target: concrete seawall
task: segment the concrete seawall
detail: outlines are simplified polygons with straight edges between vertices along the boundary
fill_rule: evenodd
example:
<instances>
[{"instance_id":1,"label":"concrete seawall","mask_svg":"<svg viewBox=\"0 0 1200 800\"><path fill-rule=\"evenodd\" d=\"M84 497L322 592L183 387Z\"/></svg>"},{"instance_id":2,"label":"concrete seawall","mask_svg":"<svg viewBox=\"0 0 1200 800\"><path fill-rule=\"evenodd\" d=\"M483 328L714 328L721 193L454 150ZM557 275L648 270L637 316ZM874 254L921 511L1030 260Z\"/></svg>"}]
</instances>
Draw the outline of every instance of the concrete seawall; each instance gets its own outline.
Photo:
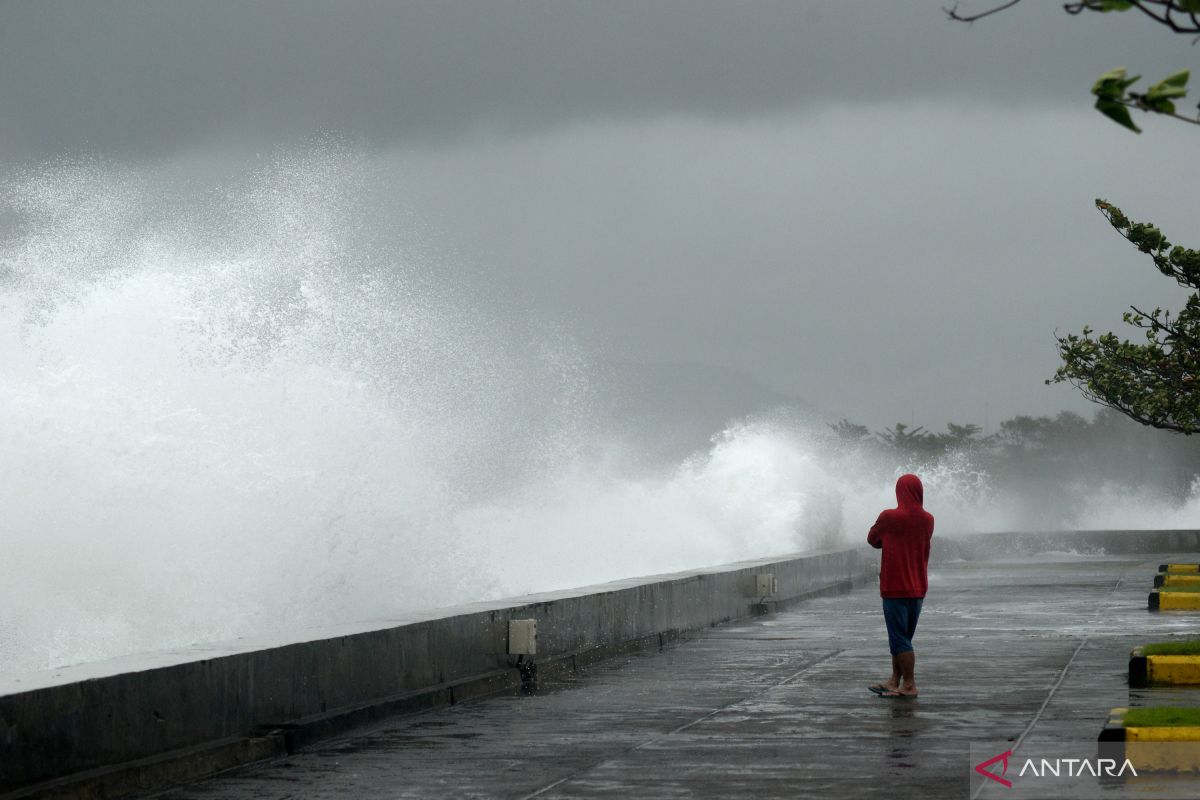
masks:
<instances>
[{"instance_id":1,"label":"concrete seawall","mask_svg":"<svg viewBox=\"0 0 1200 800\"><path fill-rule=\"evenodd\" d=\"M773 600L781 602L840 589L873 578L878 561L864 548L745 562L721 567L620 581L592 587L451 608L411 618L307 632L306 641L278 642L260 641L198 647L0 679L0 791L9 797L56 796L111 797L203 775L247 761L281 754L304 743L394 713L431 707L520 686L522 673L506 650L507 620L536 619L538 641L535 662L541 670L562 669L631 648L657 646L685 631L749 616L762 598L754 594L754 576L769 572L779 581Z\"/></svg>"},{"instance_id":2,"label":"concrete seawall","mask_svg":"<svg viewBox=\"0 0 1200 800\"><path fill-rule=\"evenodd\" d=\"M426 612L408 617L341 626L137 656L31 674L0 676L0 798L51 797L111 798L197 778L246 762L282 755L311 742L396 713L421 710L520 687L524 676L516 658L506 653L507 622L513 619L537 620L537 669L545 674L634 649L659 646L685 632L751 616L763 603L752 587L755 575L773 574L779 583L772 601L780 604L873 581L878 562L875 552L862 548L760 560ZM1093 554L1200 553L1200 530L1161 531L1069 531L985 534L956 538L935 536L933 563L1026 556L1051 550Z\"/></svg>"}]
</instances>

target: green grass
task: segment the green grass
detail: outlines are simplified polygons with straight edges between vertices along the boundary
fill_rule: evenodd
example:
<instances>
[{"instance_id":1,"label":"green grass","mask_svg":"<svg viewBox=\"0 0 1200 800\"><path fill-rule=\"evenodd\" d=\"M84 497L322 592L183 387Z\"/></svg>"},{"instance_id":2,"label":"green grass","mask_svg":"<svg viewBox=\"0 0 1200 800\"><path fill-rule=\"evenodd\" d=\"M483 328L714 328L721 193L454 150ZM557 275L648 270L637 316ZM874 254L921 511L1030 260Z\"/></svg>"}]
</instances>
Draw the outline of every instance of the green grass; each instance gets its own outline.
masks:
<instances>
[{"instance_id":1,"label":"green grass","mask_svg":"<svg viewBox=\"0 0 1200 800\"><path fill-rule=\"evenodd\" d=\"M1200 640L1193 641L1165 642L1147 644L1142 647L1143 655L1200 655Z\"/></svg>"},{"instance_id":2,"label":"green grass","mask_svg":"<svg viewBox=\"0 0 1200 800\"><path fill-rule=\"evenodd\" d=\"M1123 717L1123 722L1126 727L1200 727L1200 708L1149 707L1128 709Z\"/></svg>"}]
</instances>

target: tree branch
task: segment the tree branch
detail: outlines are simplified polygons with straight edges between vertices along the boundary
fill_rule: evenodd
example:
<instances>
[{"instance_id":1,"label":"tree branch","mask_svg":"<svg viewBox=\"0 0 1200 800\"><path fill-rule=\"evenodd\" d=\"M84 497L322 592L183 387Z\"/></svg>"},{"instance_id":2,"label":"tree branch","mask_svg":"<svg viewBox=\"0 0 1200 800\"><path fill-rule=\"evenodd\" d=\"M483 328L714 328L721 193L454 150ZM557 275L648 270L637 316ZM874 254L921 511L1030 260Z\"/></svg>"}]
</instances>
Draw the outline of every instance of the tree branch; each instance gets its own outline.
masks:
<instances>
[{"instance_id":1,"label":"tree branch","mask_svg":"<svg viewBox=\"0 0 1200 800\"><path fill-rule=\"evenodd\" d=\"M974 15L963 16L958 13L958 4L949 9L944 7L943 10L947 13L950 20L955 21L969 23L1000 12L1017 5L1022 0L1009 0L1009 2L1004 3L988 10Z\"/></svg>"},{"instance_id":2,"label":"tree branch","mask_svg":"<svg viewBox=\"0 0 1200 800\"><path fill-rule=\"evenodd\" d=\"M1138 327L1144 329L1150 329L1156 331L1164 331L1174 339L1190 343L1195 341L1194 338L1180 332L1177 328L1170 325L1165 318L1161 319L1157 316L1152 314L1148 314L1134 305L1130 305L1130 309L1147 321L1150 324L1131 323Z\"/></svg>"},{"instance_id":3,"label":"tree branch","mask_svg":"<svg viewBox=\"0 0 1200 800\"><path fill-rule=\"evenodd\" d=\"M1076 386L1084 396L1089 401L1121 412L1135 421L1147 426L1179 433L1190 436L1198 431L1194 428L1141 414L1126 404L1098 397L1084 387L1076 383Z\"/></svg>"},{"instance_id":4,"label":"tree branch","mask_svg":"<svg viewBox=\"0 0 1200 800\"><path fill-rule=\"evenodd\" d=\"M1134 0L1132 6L1157 23L1164 26L1177 33L1200 33L1200 22L1195 13L1180 7L1172 0ZM951 20L970 23L1005 10L1018 4L1022 0L1009 0L985 11L970 15L959 14L957 4L951 8L943 8ZM1095 0L1079 0L1075 2L1067 2L1063 4L1063 10L1070 15L1077 15L1085 11L1102 12ZM1192 24L1181 24L1175 20L1173 14L1186 14Z\"/></svg>"},{"instance_id":5,"label":"tree branch","mask_svg":"<svg viewBox=\"0 0 1200 800\"><path fill-rule=\"evenodd\" d=\"M1151 112L1165 116L1167 116L1196 125L1200 125L1200 119L1184 116L1176 112L1168 112L1152 108L1140 100L1136 100L1132 102L1121 100L1116 101L1126 107L1138 109L1145 112Z\"/></svg>"},{"instance_id":6,"label":"tree branch","mask_svg":"<svg viewBox=\"0 0 1200 800\"><path fill-rule=\"evenodd\" d=\"M1182 11L1170 0L1142 0L1133 2L1133 6L1157 22L1166 26L1176 33L1200 33L1200 26L1192 27L1186 27L1178 25L1171 16L1174 11ZM1161 16L1155 14L1148 7L1150 5L1162 6L1164 10Z\"/></svg>"}]
</instances>

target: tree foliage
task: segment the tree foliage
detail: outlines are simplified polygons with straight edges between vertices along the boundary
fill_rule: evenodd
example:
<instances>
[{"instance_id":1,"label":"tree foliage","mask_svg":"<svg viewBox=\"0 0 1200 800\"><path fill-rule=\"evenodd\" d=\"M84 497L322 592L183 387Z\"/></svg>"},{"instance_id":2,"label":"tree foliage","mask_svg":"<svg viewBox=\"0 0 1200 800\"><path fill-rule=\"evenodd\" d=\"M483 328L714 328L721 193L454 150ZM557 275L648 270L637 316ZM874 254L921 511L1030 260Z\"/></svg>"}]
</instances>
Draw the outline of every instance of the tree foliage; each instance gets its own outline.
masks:
<instances>
[{"instance_id":1,"label":"tree foliage","mask_svg":"<svg viewBox=\"0 0 1200 800\"><path fill-rule=\"evenodd\" d=\"M1154 84L1144 93L1133 92L1130 88L1140 80L1142 76L1126 77L1126 69L1122 67L1104 73L1093 86L1092 93L1097 97L1095 108L1117 123L1137 133L1141 132L1129 113L1130 108L1174 117L1188 122L1200 124L1200 119L1193 119L1176 113L1175 100L1185 96L1189 70L1183 70L1173 74Z\"/></svg>"},{"instance_id":2,"label":"tree foliage","mask_svg":"<svg viewBox=\"0 0 1200 800\"><path fill-rule=\"evenodd\" d=\"M936 453L940 448L936 436L926 431L920 426L913 428L902 423L896 423L894 427L880 432L876 434L881 442L890 448L905 453L917 454L926 453Z\"/></svg>"},{"instance_id":3,"label":"tree foliage","mask_svg":"<svg viewBox=\"0 0 1200 800\"><path fill-rule=\"evenodd\" d=\"M1200 125L1200 113L1194 118L1177 112L1176 101L1186 96L1189 70L1181 70L1153 84L1144 93L1132 89L1142 76L1127 77L1125 67L1104 72L1092 87L1092 94L1096 97L1095 108L1111 120L1136 133L1142 132L1131 118L1130 109L1171 117L1188 123ZM1081 0L1064 3L1063 8L1067 13L1075 15L1085 12L1109 13L1134 10L1177 33L1200 34L1200 0ZM1017 5L1023 0L1010 0L975 14L960 14L958 5L946 10L952 20L970 23Z\"/></svg>"},{"instance_id":4,"label":"tree foliage","mask_svg":"<svg viewBox=\"0 0 1200 800\"><path fill-rule=\"evenodd\" d=\"M1196 384L1200 371L1200 251L1171 244L1159 229L1151 224L1132 222L1115 206L1101 199L1095 203L1116 230L1142 253L1148 254L1158 271L1193 291L1182 310L1175 315L1158 307L1148 313L1134 306L1123 316L1126 323L1143 331L1143 342L1127 341L1110 332L1096 337L1088 326L1080 333L1057 338L1062 364L1048 383L1067 382L1077 387L1089 400L1113 408L1144 424L1185 434L1200 432L1200 392Z\"/></svg>"},{"instance_id":5,"label":"tree foliage","mask_svg":"<svg viewBox=\"0 0 1200 800\"><path fill-rule=\"evenodd\" d=\"M871 444L881 447L886 451L905 459L936 458L950 451L966 450L992 442L990 438L981 436L982 430L978 425L948 423L946 433L933 433L920 426L914 427L898 422L890 428L872 434L868 427L843 419L829 426L838 442L845 445L862 445Z\"/></svg>"},{"instance_id":6,"label":"tree foliage","mask_svg":"<svg viewBox=\"0 0 1200 800\"><path fill-rule=\"evenodd\" d=\"M839 441L846 444L852 444L861 442L871 438L872 434L867 426L854 423L844 418L837 423L829 425Z\"/></svg>"},{"instance_id":7,"label":"tree foliage","mask_svg":"<svg viewBox=\"0 0 1200 800\"><path fill-rule=\"evenodd\" d=\"M1148 313L1134 306L1123 316L1126 323L1143 331L1144 342L1131 342L1110 332L1095 337L1089 326L1080 333L1056 338L1063 364L1047 383L1069 382L1091 400L1116 410L1145 425L1185 434L1200 432L1200 393L1195 385L1200 368L1200 251L1172 245L1154 224L1131 222L1117 207L1099 199L1095 204L1118 232L1142 252L1148 254L1159 271L1192 291L1183 309L1175 315L1158 308ZM1123 67L1102 74L1092 87L1097 110L1124 127L1140 133L1129 109L1164 115L1199 125L1200 119L1177 114L1176 101L1186 96L1189 70L1181 70L1149 86L1144 92L1133 90L1141 76L1128 77ZM1200 34L1200 0L1080 0L1062 5L1069 14L1137 11L1176 33ZM1016 6L1023 0L1009 0L974 15L959 14L957 6L946 10L951 19L968 23Z\"/></svg>"}]
</instances>

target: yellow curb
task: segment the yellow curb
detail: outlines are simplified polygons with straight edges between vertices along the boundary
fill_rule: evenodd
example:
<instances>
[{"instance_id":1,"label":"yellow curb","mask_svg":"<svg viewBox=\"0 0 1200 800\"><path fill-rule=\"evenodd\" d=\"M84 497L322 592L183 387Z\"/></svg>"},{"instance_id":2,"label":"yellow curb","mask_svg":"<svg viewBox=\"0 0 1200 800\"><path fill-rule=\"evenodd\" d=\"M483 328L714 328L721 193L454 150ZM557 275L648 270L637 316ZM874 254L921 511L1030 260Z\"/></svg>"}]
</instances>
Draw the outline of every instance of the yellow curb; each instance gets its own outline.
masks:
<instances>
[{"instance_id":1,"label":"yellow curb","mask_svg":"<svg viewBox=\"0 0 1200 800\"><path fill-rule=\"evenodd\" d=\"M1163 610L1200 610L1200 592L1182 592L1158 591L1151 593L1149 604L1152 609Z\"/></svg>"},{"instance_id":2,"label":"yellow curb","mask_svg":"<svg viewBox=\"0 0 1200 800\"><path fill-rule=\"evenodd\" d=\"M1099 737L1100 757L1120 759L1127 759L1137 771L1191 773L1200 772L1200 727L1173 727L1169 726L1151 727L1124 727L1122 720L1127 708L1114 708Z\"/></svg>"},{"instance_id":3,"label":"yellow curb","mask_svg":"<svg viewBox=\"0 0 1200 800\"><path fill-rule=\"evenodd\" d=\"M1159 772L1192 773L1200 772L1200 739L1183 739L1178 731L1196 731L1200 735L1200 728L1168 728L1138 729L1126 729L1127 738L1124 747L1124 756L1138 772ZM1145 733L1153 731L1153 737L1147 737Z\"/></svg>"},{"instance_id":4,"label":"yellow curb","mask_svg":"<svg viewBox=\"0 0 1200 800\"><path fill-rule=\"evenodd\" d=\"M1185 727L1181 726L1173 727L1163 726L1165 727L1125 727L1125 741L1168 742L1200 742L1200 727Z\"/></svg>"},{"instance_id":5,"label":"yellow curb","mask_svg":"<svg viewBox=\"0 0 1200 800\"><path fill-rule=\"evenodd\" d=\"M1200 573L1192 574L1165 573L1163 577L1162 585L1167 587L1174 586L1178 586L1195 585L1200 584Z\"/></svg>"},{"instance_id":6,"label":"yellow curb","mask_svg":"<svg viewBox=\"0 0 1200 800\"><path fill-rule=\"evenodd\" d=\"M1200 685L1200 655L1152 655L1146 657L1147 665L1147 679L1150 684Z\"/></svg>"},{"instance_id":7,"label":"yellow curb","mask_svg":"<svg viewBox=\"0 0 1200 800\"><path fill-rule=\"evenodd\" d=\"M1170 563L1160 565L1160 572L1177 573L1188 573L1195 574L1200 573L1200 564L1194 563L1185 564L1181 563Z\"/></svg>"}]
</instances>

